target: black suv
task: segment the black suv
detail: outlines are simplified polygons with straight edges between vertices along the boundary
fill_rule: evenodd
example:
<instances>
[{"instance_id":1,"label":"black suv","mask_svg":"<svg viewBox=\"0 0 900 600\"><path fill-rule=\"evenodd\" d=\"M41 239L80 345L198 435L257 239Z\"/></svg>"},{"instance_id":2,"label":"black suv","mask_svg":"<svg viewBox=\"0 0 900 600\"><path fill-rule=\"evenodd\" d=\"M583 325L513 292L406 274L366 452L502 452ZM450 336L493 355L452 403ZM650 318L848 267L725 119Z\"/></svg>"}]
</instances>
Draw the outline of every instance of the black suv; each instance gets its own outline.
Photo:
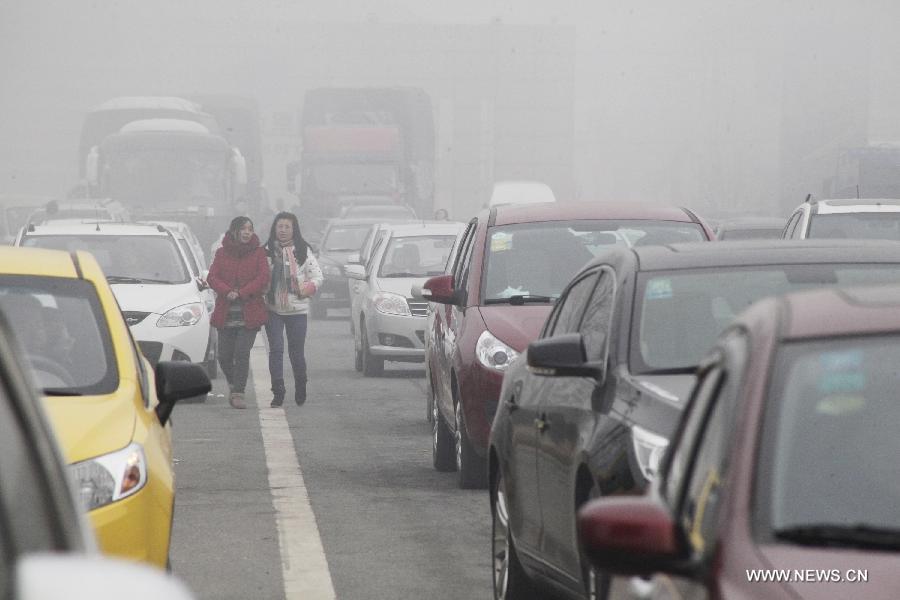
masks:
<instances>
[{"instance_id":1,"label":"black suv","mask_svg":"<svg viewBox=\"0 0 900 600\"><path fill-rule=\"evenodd\" d=\"M534 598L532 579L547 584L573 598L604 598L607 578L587 566L576 535L576 510L592 497L642 492L656 471L694 380L696 366L731 319L760 297L813 287L900 282L900 246L887 242L851 241L753 241L728 244L687 244L612 249L593 260L574 277L549 316L539 339L511 366L504 379L498 409L491 432L489 471L492 513L495 598Z\"/></svg>"}]
</instances>

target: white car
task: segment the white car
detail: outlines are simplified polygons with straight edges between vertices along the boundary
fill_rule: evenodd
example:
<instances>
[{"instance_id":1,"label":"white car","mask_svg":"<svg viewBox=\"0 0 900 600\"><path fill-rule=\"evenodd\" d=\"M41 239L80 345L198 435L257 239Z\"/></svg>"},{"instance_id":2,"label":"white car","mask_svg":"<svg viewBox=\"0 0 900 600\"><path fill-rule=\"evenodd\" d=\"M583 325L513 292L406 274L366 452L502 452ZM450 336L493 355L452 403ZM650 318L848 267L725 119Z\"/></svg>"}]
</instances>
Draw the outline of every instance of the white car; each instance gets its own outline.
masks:
<instances>
[{"instance_id":1,"label":"white car","mask_svg":"<svg viewBox=\"0 0 900 600\"><path fill-rule=\"evenodd\" d=\"M412 286L420 286L430 277L444 273L449 254L466 224L442 222L389 226L382 230L384 234L378 240L366 265L352 264L345 266L347 277L359 283L359 301L350 316L355 323L354 338L356 357L356 369L368 376L375 376L383 371L385 361L410 362L424 362L425 329L428 302L413 296Z\"/></svg>"},{"instance_id":2,"label":"white car","mask_svg":"<svg viewBox=\"0 0 900 600\"><path fill-rule=\"evenodd\" d=\"M489 207L511 204L529 204L549 202L556 202L555 196L551 188L543 182L531 181L500 181L495 183L489 203Z\"/></svg>"},{"instance_id":3,"label":"white car","mask_svg":"<svg viewBox=\"0 0 900 600\"><path fill-rule=\"evenodd\" d=\"M783 235L784 239L876 239L900 241L900 199L826 199L820 200L808 199L794 210L784 228Z\"/></svg>"},{"instance_id":4,"label":"white car","mask_svg":"<svg viewBox=\"0 0 900 600\"><path fill-rule=\"evenodd\" d=\"M209 324L210 310L203 284L194 273L176 234L161 225L99 222L87 224L76 223L31 225L21 231L15 245L72 251L84 250L92 253L105 273L133 335L145 356L154 364L161 360L180 360L204 364L210 373L215 373L215 331Z\"/></svg>"}]
</instances>

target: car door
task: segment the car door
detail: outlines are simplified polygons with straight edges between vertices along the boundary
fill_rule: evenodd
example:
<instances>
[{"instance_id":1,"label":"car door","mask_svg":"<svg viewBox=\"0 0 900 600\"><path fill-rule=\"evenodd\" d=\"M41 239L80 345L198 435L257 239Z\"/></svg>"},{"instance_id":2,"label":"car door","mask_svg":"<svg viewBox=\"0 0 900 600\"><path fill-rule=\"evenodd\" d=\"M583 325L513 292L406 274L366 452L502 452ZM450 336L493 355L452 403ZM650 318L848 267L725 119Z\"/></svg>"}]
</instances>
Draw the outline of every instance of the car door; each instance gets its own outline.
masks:
<instances>
[{"instance_id":1,"label":"car door","mask_svg":"<svg viewBox=\"0 0 900 600\"><path fill-rule=\"evenodd\" d=\"M542 391L538 419L534 422L538 437L537 454L537 477L542 519L541 555L569 585L581 585L580 562L575 535L574 509L578 468L584 461L583 450L593 430L596 417L592 410L592 396L597 385L595 379L584 377L548 377ZM600 354L605 356L609 317L615 285L615 276L608 267L591 270L573 281L562 300L563 304L552 334L589 332L584 338L586 351L591 360L600 360ZM603 332L588 331L595 328Z\"/></svg>"},{"instance_id":2,"label":"car door","mask_svg":"<svg viewBox=\"0 0 900 600\"><path fill-rule=\"evenodd\" d=\"M432 372L435 399L448 423L453 423L452 397L450 372L455 351L458 331L461 322L460 307L444 304L437 306L434 322L435 327L433 340L436 348L437 370ZM477 219L472 219L459 243L459 249L451 273L454 279L454 285L460 289L466 289L466 277L468 273L478 226Z\"/></svg>"},{"instance_id":3,"label":"car door","mask_svg":"<svg viewBox=\"0 0 900 600\"><path fill-rule=\"evenodd\" d=\"M374 287L373 279L378 270L378 264L380 263L383 250L386 245L386 237L382 237L376 243L365 265L365 271L367 278L364 280L351 280L358 284L357 293L358 300L356 306L351 306L351 318L354 319L355 323L361 326L364 318L368 324L368 311L371 307L371 297ZM362 349L361 341L362 337L362 332L358 327L354 329L356 345L357 349Z\"/></svg>"}]
</instances>

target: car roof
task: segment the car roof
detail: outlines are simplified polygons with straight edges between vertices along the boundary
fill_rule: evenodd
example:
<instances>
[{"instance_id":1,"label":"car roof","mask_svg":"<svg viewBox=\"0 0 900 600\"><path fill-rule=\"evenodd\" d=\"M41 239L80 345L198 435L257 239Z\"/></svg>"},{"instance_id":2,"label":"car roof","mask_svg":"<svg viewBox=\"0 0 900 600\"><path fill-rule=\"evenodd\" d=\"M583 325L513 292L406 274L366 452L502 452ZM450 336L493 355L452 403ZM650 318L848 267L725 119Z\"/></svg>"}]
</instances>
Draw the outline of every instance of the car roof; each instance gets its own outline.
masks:
<instances>
[{"instance_id":1,"label":"car roof","mask_svg":"<svg viewBox=\"0 0 900 600\"><path fill-rule=\"evenodd\" d=\"M637 256L640 271L690 269L694 268L821 263L900 263L900 243L880 240L750 240L725 243L707 242L682 243L659 246L634 247L629 249L616 247L607 252L632 252ZM602 255L591 264L604 262Z\"/></svg>"},{"instance_id":2,"label":"car roof","mask_svg":"<svg viewBox=\"0 0 900 600\"><path fill-rule=\"evenodd\" d=\"M72 255L64 251L38 248L28 248L9 246L0 246L0 272L4 275L26 275L69 278L79 278L79 273L74 263Z\"/></svg>"},{"instance_id":3,"label":"car roof","mask_svg":"<svg viewBox=\"0 0 900 600\"><path fill-rule=\"evenodd\" d=\"M818 214L837 214L860 213L883 212L900 212L900 199L825 199L816 201L816 209Z\"/></svg>"},{"instance_id":4,"label":"car roof","mask_svg":"<svg viewBox=\"0 0 900 600\"><path fill-rule=\"evenodd\" d=\"M781 337L794 340L853 335L868 335L884 333L900 333L900 286L879 286L873 287L825 288L796 292L782 296L780 306L785 318L780 318Z\"/></svg>"},{"instance_id":5,"label":"car roof","mask_svg":"<svg viewBox=\"0 0 900 600\"><path fill-rule=\"evenodd\" d=\"M500 205L483 212L490 215L491 225L507 225L520 223L595 219L600 220L661 220L691 223L698 223L694 216L683 208L671 206L660 206L620 202L609 203L605 202L583 203L549 202L545 203Z\"/></svg>"},{"instance_id":6,"label":"car roof","mask_svg":"<svg viewBox=\"0 0 900 600\"><path fill-rule=\"evenodd\" d=\"M166 236L172 234L169 230L161 226L146 224L113 222L105 221L95 221L91 222L54 222L34 225L28 229L27 236L57 235L103 235Z\"/></svg>"},{"instance_id":7,"label":"car roof","mask_svg":"<svg viewBox=\"0 0 900 600\"><path fill-rule=\"evenodd\" d=\"M392 237L424 235L456 235L465 228L465 224L461 223L440 221L442 222L423 222L412 224L406 224L388 225L384 229L390 232Z\"/></svg>"}]
</instances>

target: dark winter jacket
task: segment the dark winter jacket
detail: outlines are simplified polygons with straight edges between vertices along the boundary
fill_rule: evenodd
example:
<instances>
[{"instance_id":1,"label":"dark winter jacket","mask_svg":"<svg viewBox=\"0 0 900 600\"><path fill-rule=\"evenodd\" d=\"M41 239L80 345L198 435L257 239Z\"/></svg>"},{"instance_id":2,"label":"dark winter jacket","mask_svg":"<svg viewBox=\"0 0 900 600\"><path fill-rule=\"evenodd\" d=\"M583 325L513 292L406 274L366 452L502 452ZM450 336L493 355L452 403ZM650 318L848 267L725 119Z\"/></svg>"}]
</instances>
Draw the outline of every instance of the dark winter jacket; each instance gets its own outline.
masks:
<instances>
[{"instance_id":1,"label":"dark winter jacket","mask_svg":"<svg viewBox=\"0 0 900 600\"><path fill-rule=\"evenodd\" d=\"M265 252L255 234L247 244L242 244L232 238L229 234L225 234L222 247L217 250L207 280L210 286L217 294L215 307L210 320L211 325L218 328L224 327L230 303L227 296L230 291L237 291L239 295L238 301L242 303L244 326L249 329L255 329L264 325L268 317L264 296L270 282L270 274Z\"/></svg>"}]
</instances>

